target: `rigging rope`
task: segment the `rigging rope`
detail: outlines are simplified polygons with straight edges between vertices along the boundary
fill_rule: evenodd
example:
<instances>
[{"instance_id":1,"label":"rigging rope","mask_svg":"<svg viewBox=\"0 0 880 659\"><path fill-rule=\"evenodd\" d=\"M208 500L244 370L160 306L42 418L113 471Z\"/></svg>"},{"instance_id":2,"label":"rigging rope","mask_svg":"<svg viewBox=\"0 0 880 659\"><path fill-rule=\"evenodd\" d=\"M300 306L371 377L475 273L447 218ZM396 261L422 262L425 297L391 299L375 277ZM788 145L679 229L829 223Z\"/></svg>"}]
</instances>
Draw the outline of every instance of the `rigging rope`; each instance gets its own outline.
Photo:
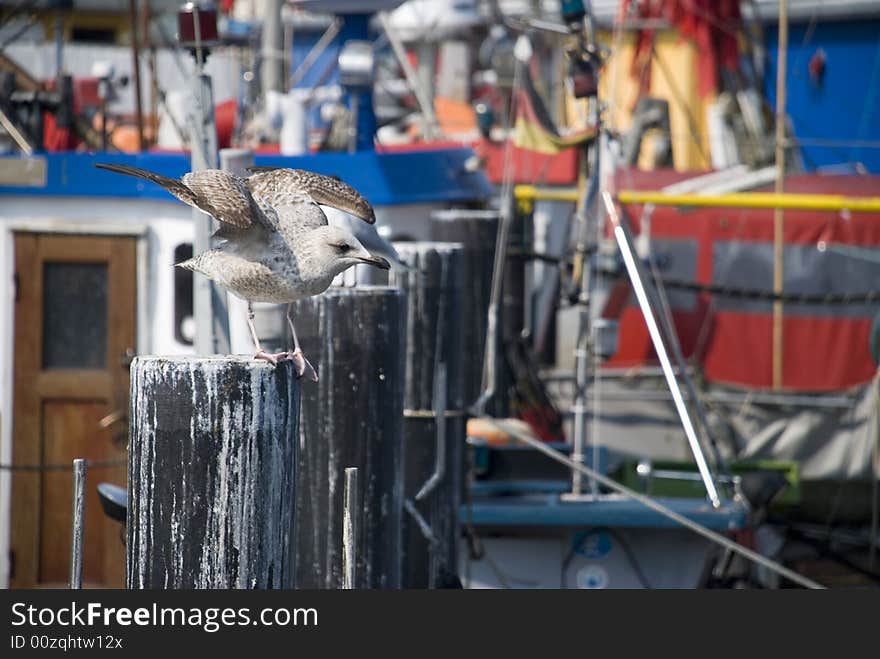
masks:
<instances>
[{"instance_id":1,"label":"rigging rope","mask_svg":"<svg viewBox=\"0 0 880 659\"><path fill-rule=\"evenodd\" d=\"M597 481L608 488L632 499L685 527L701 536L734 552L806 588L813 589L825 589L822 585L787 568L779 563L768 558L666 507L653 499L623 485L599 472L573 460L545 443L522 432L514 426L484 415L483 418L500 430L507 433L556 461Z\"/></svg>"}]
</instances>

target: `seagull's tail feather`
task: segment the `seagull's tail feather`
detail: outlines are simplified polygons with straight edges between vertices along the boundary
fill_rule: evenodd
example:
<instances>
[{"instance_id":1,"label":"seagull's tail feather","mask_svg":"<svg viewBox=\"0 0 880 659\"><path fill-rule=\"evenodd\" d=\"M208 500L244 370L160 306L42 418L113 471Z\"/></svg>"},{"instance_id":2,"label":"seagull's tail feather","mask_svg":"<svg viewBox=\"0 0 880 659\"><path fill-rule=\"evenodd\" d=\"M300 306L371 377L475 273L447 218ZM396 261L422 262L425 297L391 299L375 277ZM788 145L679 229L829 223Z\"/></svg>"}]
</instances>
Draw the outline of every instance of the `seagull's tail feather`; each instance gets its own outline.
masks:
<instances>
[{"instance_id":1,"label":"seagull's tail feather","mask_svg":"<svg viewBox=\"0 0 880 659\"><path fill-rule=\"evenodd\" d=\"M195 207L200 208L198 199L194 192L182 182L142 169L131 166L119 164L101 163L96 163L96 167L102 169L125 175L148 180L157 184L182 201L187 204Z\"/></svg>"},{"instance_id":2,"label":"seagull's tail feather","mask_svg":"<svg viewBox=\"0 0 880 659\"><path fill-rule=\"evenodd\" d=\"M248 228L252 223L252 217L262 218L261 214L247 186L242 179L227 171L211 169L201 170L185 174L181 181L173 179L142 169L126 165L98 163L96 167L118 173L151 181L159 185L183 202L212 216L219 221L241 229Z\"/></svg>"},{"instance_id":3,"label":"seagull's tail feather","mask_svg":"<svg viewBox=\"0 0 880 659\"><path fill-rule=\"evenodd\" d=\"M196 262L198 258L194 257L184 261L174 264L176 268L177 267L195 272L198 270Z\"/></svg>"}]
</instances>

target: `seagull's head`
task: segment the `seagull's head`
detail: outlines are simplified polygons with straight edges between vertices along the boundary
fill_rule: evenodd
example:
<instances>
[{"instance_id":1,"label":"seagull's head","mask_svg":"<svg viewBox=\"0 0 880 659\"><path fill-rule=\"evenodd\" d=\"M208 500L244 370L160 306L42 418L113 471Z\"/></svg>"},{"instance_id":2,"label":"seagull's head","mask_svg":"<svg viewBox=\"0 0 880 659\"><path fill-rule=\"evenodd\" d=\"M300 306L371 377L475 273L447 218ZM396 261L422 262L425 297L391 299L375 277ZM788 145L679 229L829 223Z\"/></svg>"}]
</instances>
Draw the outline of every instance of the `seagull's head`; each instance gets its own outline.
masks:
<instances>
[{"instance_id":1,"label":"seagull's head","mask_svg":"<svg viewBox=\"0 0 880 659\"><path fill-rule=\"evenodd\" d=\"M341 227L325 226L311 232L311 256L314 260L315 265L324 271L330 273L335 276L352 266L360 264L367 264L386 270L390 268L389 262L383 258L371 254L349 230Z\"/></svg>"}]
</instances>

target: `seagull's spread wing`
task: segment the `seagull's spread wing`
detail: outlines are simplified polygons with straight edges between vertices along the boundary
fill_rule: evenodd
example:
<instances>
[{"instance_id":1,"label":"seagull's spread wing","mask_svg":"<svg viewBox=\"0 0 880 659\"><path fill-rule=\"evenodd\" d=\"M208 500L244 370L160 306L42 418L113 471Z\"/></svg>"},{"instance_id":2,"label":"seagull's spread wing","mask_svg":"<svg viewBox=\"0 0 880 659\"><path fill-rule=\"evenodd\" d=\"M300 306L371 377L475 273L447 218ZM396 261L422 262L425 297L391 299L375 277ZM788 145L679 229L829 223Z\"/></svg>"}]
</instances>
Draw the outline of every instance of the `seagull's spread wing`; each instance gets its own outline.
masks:
<instances>
[{"instance_id":1,"label":"seagull's spread wing","mask_svg":"<svg viewBox=\"0 0 880 659\"><path fill-rule=\"evenodd\" d=\"M266 167L251 167L247 170L253 174L246 180L255 198L261 198L274 207L284 206L286 197L293 193L306 194L319 204L335 208L349 213L370 224L375 223L375 215L372 207L366 199L352 187L336 178L302 170Z\"/></svg>"},{"instance_id":2,"label":"seagull's spread wing","mask_svg":"<svg viewBox=\"0 0 880 659\"><path fill-rule=\"evenodd\" d=\"M260 210L253 197L245 180L227 171L210 169L185 174L180 181L138 168L126 165L114 164L96 164L96 167L122 174L148 180L157 184L185 203L211 215L220 222L240 230L249 228L256 223L268 229L274 229L272 223Z\"/></svg>"},{"instance_id":3,"label":"seagull's spread wing","mask_svg":"<svg viewBox=\"0 0 880 659\"><path fill-rule=\"evenodd\" d=\"M206 169L185 174L182 178L183 183L195 193L199 199L207 199L214 211L207 211L219 221L244 230L254 224L261 224L264 228L273 229L272 223L265 218L254 199L244 179L226 170Z\"/></svg>"}]
</instances>

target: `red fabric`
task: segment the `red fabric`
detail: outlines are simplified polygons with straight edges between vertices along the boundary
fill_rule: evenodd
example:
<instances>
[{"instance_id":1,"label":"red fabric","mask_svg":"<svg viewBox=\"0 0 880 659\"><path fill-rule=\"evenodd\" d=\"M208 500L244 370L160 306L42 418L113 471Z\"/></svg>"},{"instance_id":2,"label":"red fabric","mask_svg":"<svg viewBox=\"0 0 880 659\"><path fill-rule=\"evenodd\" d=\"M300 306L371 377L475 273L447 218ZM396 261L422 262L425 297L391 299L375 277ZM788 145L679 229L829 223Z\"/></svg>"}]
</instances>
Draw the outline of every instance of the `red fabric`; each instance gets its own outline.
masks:
<instances>
[{"instance_id":1,"label":"red fabric","mask_svg":"<svg viewBox=\"0 0 880 659\"><path fill-rule=\"evenodd\" d=\"M215 119L218 141L218 148L227 148L231 146L231 142L232 134L234 130L238 107L236 99L231 99L215 105Z\"/></svg>"},{"instance_id":2,"label":"red fabric","mask_svg":"<svg viewBox=\"0 0 880 659\"><path fill-rule=\"evenodd\" d=\"M842 307L827 306L817 315L794 314L793 305L784 305L783 332L783 387L798 391L834 391L870 382L876 371L868 346L872 318L843 316L835 312ZM708 381L757 388L772 387L772 313L739 312L729 309L714 311L709 294L698 293L694 310L674 310L673 316L684 354L700 364ZM697 246L696 281L705 284L713 283L713 246L720 242L735 241L768 245L773 243L773 210L762 210L694 208L683 214L675 208L656 206L651 221L652 238L694 240ZM785 211L784 238L787 245L816 246L820 241L880 249L880 214L801 211ZM620 349L607 365L624 369L658 363L641 312L624 285L615 290L603 315L620 319ZM879 176L839 176L803 175L786 177L785 191L852 196L875 196L880 186ZM616 175L615 188L655 190L688 176L662 169L656 172L625 171ZM634 233L638 233L642 206L632 205L626 207ZM756 281L748 287L768 291L773 283ZM865 292L864 282L852 282L853 293Z\"/></svg>"},{"instance_id":3,"label":"red fabric","mask_svg":"<svg viewBox=\"0 0 880 659\"><path fill-rule=\"evenodd\" d=\"M580 149L566 149L555 155L544 154L511 145L512 151L513 183L545 185L571 185L577 182L578 165ZM503 181L505 144L482 140L474 145L477 155L486 159L485 173L490 182L498 185Z\"/></svg>"},{"instance_id":4,"label":"red fabric","mask_svg":"<svg viewBox=\"0 0 880 659\"><path fill-rule=\"evenodd\" d=\"M56 152L74 150L83 143L71 128L58 128L54 115L46 111L44 115L43 127L44 133L44 144L47 151ZM100 100L98 96L98 78L90 77L74 78L73 86L74 112L81 113L87 108L95 108L100 106ZM56 78L45 80L44 86L49 92L56 89Z\"/></svg>"},{"instance_id":5,"label":"red fabric","mask_svg":"<svg viewBox=\"0 0 880 659\"><path fill-rule=\"evenodd\" d=\"M75 150L82 142L71 128L62 128L58 127L54 116L51 112L44 112L43 117L43 138L46 151L51 152L57 152Z\"/></svg>"},{"instance_id":6,"label":"red fabric","mask_svg":"<svg viewBox=\"0 0 880 659\"><path fill-rule=\"evenodd\" d=\"M739 51L737 36L741 18L738 0L635 0L622 0L619 20L633 19L648 20L665 19L678 30L682 37L693 40L700 54L698 61L698 93L702 98L718 91L718 66L733 71L737 69ZM647 93L650 87L650 62L654 39L654 29L640 30L631 69L631 75L640 81L640 96Z\"/></svg>"}]
</instances>

